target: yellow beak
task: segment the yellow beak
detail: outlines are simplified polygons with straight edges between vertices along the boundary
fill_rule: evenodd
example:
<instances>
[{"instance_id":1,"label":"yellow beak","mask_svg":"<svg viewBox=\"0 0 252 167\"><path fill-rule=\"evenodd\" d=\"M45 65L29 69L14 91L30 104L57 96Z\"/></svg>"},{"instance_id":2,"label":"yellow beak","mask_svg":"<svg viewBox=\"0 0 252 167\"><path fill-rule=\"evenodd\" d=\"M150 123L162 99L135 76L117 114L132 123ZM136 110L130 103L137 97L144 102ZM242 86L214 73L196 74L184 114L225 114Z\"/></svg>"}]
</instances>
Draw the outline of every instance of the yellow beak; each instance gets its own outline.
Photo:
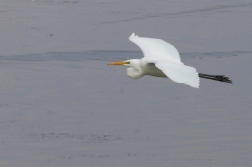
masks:
<instances>
[{"instance_id":1,"label":"yellow beak","mask_svg":"<svg viewBox=\"0 0 252 167\"><path fill-rule=\"evenodd\" d=\"M123 65L128 63L125 62L112 62L108 64L106 65Z\"/></svg>"}]
</instances>

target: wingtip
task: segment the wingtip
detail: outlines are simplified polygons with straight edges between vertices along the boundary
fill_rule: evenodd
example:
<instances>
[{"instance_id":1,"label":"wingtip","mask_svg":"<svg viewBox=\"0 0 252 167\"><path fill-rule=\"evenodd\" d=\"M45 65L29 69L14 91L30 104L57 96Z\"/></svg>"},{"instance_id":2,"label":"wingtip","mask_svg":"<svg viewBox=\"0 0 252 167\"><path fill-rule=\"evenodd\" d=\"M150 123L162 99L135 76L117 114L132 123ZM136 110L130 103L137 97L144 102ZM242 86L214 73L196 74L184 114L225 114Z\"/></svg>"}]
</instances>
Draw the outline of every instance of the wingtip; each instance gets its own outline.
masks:
<instances>
[{"instance_id":1,"label":"wingtip","mask_svg":"<svg viewBox=\"0 0 252 167\"><path fill-rule=\"evenodd\" d=\"M191 83L190 85L191 87L199 89L200 85L200 81L198 77L198 81L195 83Z\"/></svg>"},{"instance_id":2,"label":"wingtip","mask_svg":"<svg viewBox=\"0 0 252 167\"><path fill-rule=\"evenodd\" d=\"M130 39L135 37L139 37L136 35L135 35L134 31L129 38Z\"/></svg>"},{"instance_id":3,"label":"wingtip","mask_svg":"<svg viewBox=\"0 0 252 167\"><path fill-rule=\"evenodd\" d=\"M191 87L199 89L200 85L201 84L196 84L198 85L190 85Z\"/></svg>"}]
</instances>

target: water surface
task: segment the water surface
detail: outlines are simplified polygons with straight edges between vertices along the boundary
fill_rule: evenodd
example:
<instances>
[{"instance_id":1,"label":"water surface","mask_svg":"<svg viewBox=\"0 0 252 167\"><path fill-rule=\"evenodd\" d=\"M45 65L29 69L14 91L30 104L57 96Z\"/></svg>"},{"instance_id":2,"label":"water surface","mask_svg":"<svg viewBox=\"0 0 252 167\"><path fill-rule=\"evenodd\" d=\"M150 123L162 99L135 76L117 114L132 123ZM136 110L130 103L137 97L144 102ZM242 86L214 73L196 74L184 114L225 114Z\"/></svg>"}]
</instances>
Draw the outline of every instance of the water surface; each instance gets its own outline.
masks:
<instances>
[{"instance_id":1,"label":"water surface","mask_svg":"<svg viewBox=\"0 0 252 167\"><path fill-rule=\"evenodd\" d=\"M0 59L0 160L0 166L88 166L138 166L142 167L165 166L177 166L202 167L219 166L223 167L252 166L252 144L251 79L250 75L252 59L251 45L251 1L211 1L207 2L195 1L132 1L63 1L59 0L41 1L24 1L1 2L0 13L2 41ZM137 46L129 42L127 38L133 31L140 36L161 38L175 45L180 50L182 61L187 65L194 66L200 73L217 74L224 74L232 79L234 84L228 84L201 79L199 90L185 85L175 83L166 78L158 78L147 76L137 80L133 80L127 77L125 67L108 67L107 62L143 57Z\"/></svg>"}]
</instances>

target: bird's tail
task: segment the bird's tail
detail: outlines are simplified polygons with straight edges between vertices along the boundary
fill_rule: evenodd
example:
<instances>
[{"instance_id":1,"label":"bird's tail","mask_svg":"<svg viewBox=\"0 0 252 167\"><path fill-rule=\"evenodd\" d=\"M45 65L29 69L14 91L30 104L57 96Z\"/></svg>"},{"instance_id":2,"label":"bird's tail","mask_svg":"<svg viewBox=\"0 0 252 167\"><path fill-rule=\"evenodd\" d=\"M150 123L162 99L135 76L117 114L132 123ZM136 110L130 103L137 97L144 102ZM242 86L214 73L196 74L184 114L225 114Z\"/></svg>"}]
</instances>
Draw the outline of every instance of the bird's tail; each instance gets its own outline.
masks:
<instances>
[{"instance_id":1,"label":"bird's tail","mask_svg":"<svg viewBox=\"0 0 252 167\"><path fill-rule=\"evenodd\" d=\"M199 73L199 77L202 78L214 80L222 82L231 83L232 85L232 80L228 79L230 78L223 75L211 75Z\"/></svg>"}]
</instances>

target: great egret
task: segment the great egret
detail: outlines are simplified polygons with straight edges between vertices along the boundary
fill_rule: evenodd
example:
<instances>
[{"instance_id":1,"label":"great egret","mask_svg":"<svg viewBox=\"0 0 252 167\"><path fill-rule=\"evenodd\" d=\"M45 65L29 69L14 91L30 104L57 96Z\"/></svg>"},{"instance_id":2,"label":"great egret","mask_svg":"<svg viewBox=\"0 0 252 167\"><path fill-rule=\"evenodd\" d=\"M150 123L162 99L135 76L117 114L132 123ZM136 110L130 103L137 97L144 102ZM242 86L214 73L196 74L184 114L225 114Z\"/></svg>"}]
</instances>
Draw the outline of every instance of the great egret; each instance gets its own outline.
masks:
<instances>
[{"instance_id":1,"label":"great egret","mask_svg":"<svg viewBox=\"0 0 252 167\"><path fill-rule=\"evenodd\" d=\"M145 56L141 59L132 59L120 62L112 62L107 65L121 65L128 66L127 73L128 76L133 79L137 79L142 77L145 75L149 75L159 77L167 77L174 81L174 82L186 84L190 86L195 88L199 88L199 77L228 83L233 83L229 78L222 75L210 75L206 74L198 73L195 68L188 66L184 65L181 61L179 53L177 49L172 45L160 39L140 37L133 33L129 38L129 40L139 46Z\"/></svg>"}]
</instances>

